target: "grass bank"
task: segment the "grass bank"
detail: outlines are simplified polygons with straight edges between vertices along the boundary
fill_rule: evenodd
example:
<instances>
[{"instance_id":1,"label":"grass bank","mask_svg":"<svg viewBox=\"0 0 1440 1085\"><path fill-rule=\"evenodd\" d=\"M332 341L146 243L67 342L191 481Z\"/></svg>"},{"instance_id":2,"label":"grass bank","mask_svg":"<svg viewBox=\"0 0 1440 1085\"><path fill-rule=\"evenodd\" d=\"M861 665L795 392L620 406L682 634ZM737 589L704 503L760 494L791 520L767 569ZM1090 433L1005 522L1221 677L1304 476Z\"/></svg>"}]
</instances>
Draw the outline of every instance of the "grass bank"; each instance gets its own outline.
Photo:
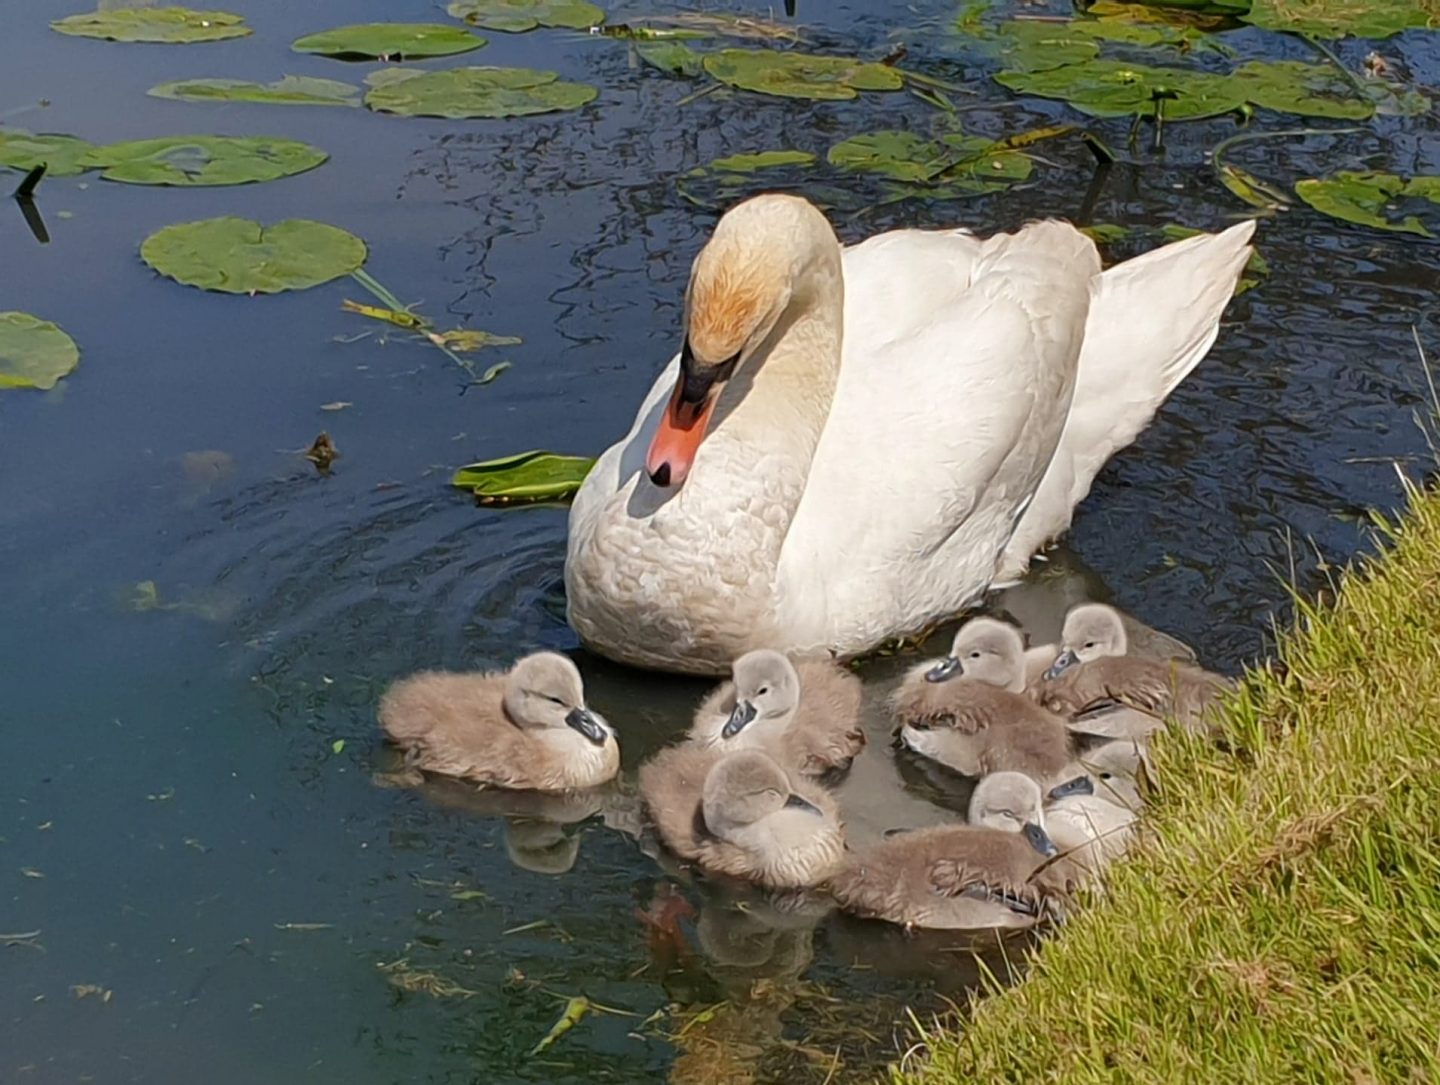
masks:
<instances>
[{"instance_id":1,"label":"grass bank","mask_svg":"<svg viewBox=\"0 0 1440 1085\"><path fill-rule=\"evenodd\" d=\"M1295 630L1282 637L1277 672L1251 675L1226 721L1229 755L1198 741L1168 739L1156 751L1163 791L1153 806L1145 850L1115 870L1106 900L1095 902L1046 945L1026 982L981 1003L960 1033L941 1025L926 1034L926 1049L891 1072L896 1085L1011 1082L1202 1082L1209 1083L1394 1082L1440 1085L1440 492L1412 493L1410 509L1396 525L1382 525L1385 552L1348 572L1333 607L1302 607Z\"/></svg>"}]
</instances>

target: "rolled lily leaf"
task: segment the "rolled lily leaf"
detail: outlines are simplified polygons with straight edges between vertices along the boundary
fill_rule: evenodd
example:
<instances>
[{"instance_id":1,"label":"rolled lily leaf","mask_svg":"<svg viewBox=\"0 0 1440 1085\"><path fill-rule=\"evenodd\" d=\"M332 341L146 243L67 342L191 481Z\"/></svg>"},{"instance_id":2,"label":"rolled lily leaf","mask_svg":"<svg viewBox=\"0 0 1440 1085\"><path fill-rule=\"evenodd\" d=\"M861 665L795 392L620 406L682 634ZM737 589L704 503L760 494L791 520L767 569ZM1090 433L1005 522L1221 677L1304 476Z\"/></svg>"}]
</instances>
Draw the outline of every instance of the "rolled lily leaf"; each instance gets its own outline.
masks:
<instances>
[{"instance_id":1,"label":"rolled lily leaf","mask_svg":"<svg viewBox=\"0 0 1440 1085\"><path fill-rule=\"evenodd\" d=\"M576 492L596 462L594 458L558 454L541 450L534 450L502 458L471 464L457 470L451 480L452 486L470 490L481 504L503 504L566 500Z\"/></svg>"}]
</instances>

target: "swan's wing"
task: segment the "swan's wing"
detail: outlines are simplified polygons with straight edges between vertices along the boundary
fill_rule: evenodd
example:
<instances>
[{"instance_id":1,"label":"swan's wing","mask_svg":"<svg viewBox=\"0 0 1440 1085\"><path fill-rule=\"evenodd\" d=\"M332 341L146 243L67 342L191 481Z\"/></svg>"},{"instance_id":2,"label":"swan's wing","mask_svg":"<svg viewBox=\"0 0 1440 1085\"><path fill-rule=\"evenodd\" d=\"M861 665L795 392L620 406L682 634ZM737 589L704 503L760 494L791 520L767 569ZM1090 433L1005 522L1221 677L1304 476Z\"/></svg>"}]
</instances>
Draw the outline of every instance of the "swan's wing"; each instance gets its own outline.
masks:
<instances>
[{"instance_id":1,"label":"swan's wing","mask_svg":"<svg viewBox=\"0 0 1440 1085\"><path fill-rule=\"evenodd\" d=\"M1201 234L1157 249L1109 269L1101 274L1086 324L1073 402L1054 460L1004 556L1001 577L1019 575L1038 548L1068 528L1074 507L1087 495L1096 475L1113 453L1133 442L1171 392L1208 353L1218 334L1219 322L1249 255L1255 222L1246 220L1217 235Z\"/></svg>"},{"instance_id":2,"label":"swan's wing","mask_svg":"<svg viewBox=\"0 0 1440 1085\"><path fill-rule=\"evenodd\" d=\"M1090 241L1065 223L1044 222L981 242L962 234L886 234L845 251L845 327L841 370L831 411L780 560L780 583L805 601L793 624L814 623L816 636L871 644L893 633L896 618L926 620L956 611L967 596L984 589L1013 524L1049 462L1065 420L1098 258ZM824 614L825 602L854 627L838 628Z\"/></svg>"}]
</instances>

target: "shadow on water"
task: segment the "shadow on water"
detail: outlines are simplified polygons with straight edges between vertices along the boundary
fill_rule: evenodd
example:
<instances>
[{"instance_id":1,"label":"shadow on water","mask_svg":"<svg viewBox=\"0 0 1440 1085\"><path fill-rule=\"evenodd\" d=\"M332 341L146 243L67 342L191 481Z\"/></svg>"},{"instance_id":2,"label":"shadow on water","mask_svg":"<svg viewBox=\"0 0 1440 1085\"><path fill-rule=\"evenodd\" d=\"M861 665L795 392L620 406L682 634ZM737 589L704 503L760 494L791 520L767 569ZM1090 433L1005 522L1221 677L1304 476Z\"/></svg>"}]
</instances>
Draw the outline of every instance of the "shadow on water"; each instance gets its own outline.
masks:
<instances>
[{"instance_id":1,"label":"shadow on water","mask_svg":"<svg viewBox=\"0 0 1440 1085\"><path fill-rule=\"evenodd\" d=\"M1 1080L48 1081L838 1081L862 1077L912 1043L904 1018L967 1003L984 968L1005 979L1020 967L1025 941L962 943L838 917L814 899L759 895L676 869L648 838L633 795L633 767L684 727L705 686L578 656L592 700L621 730L626 774L614 787L563 801L481 795L453 785L377 787L393 765L375 730L374 701L387 682L421 667L487 668L539 647L576 650L563 614L563 509L479 510L444 486L455 464L535 446L594 453L616 437L677 340L683 281L714 216L678 197L673 178L717 156L785 144L815 151L867 127L930 124L929 107L906 97L819 105L716 95L679 105L691 88L636 65L625 44L560 31L492 38L479 63L550 67L603 88L597 105L575 115L472 124L379 117L363 111L182 104L144 96L162 78L336 76L335 62L285 52L294 35L345 21L438 19L429 0L234 1L256 28L255 38L179 50L64 40L44 28L71 4L33 0L0 42L0 111L10 123L106 141L184 131L281 134L323 145L333 157L324 168L270 185L171 191L52 176L36 192L51 243L40 247L16 208L0 213L0 305L61 321L83 347L82 368L50 395L8 396L0 407L1 805ZM1275 272L1231 307L1217 347L1138 442L1103 471L1063 550L992 603L1045 641L1074 601L1104 598L1195 645L1204 661L1231 670L1260 653L1291 576L1304 589L1363 544L1363 511L1400 495L1392 464L1422 470L1429 451L1411 416L1426 403L1409 327L1436 342L1436 249L1293 212L1262 225L1261 246ZM492 385L470 389L443 354L338 310L352 283L253 301L189 291L154 277L135 260L137 242L160 225L221 214L321 218L364 235L374 275L440 322L523 337L524 345L478 357L516 363ZM1008 227L1042 214L1087 215L1098 223L1219 225L1240 210L1201 167L1219 122L1168 127L1165 151L1116 164L1097 186L1084 148L1054 144L1028 184L971 202L879 204L833 216L847 241L894 225ZM889 828L952 821L968 797L965 782L895 753L883 699L910 657L866 662L868 749L839 790L851 841L863 845ZM1430 122L1384 119L1359 136L1248 144L1236 159L1260 175L1291 178L1362 160L1409 174L1440 169ZM859 0L801 11L816 45L875 56L954 17L938 0L909 13ZM1069 117L1061 106L1017 101L943 58L940 73L967 82L965 128L991 137ZM1440 57L1421 34L1389 43L1407 69L1433 79ZM529 1054L580 993L600 1008L543 1052ZM322 479L298 453L324 428L342 455ZM1289 48L1241 30L1245 49Z\"/></svg>"}]
</instances>

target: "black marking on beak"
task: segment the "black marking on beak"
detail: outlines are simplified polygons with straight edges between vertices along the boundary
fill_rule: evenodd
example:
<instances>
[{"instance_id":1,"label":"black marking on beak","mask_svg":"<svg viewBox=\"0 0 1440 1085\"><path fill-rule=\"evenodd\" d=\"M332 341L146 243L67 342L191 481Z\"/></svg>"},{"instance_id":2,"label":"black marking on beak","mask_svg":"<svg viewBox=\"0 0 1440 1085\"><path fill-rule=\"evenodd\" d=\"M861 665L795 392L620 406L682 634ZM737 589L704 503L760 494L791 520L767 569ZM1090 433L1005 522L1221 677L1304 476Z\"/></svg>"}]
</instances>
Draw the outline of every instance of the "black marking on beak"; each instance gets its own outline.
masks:
<instances>
[{"instance_id":1,"label":"black marking on beak","mask_svg":"<svg viewBox=\"0 0 1440 1085\"><path fill-rule=\"evenodd\" d=\"M1022 832L1026 840L1038 853L1047 858L1058 855L1059 849L1043 828L1036 823L1025 823Z\"/></svg>"},{"instance_id":2,"label":"black marking on beak","mask_svg":"<svg viewBox=\"0 0 1440 1085\"><path fill-rule=\"evenodd\" d=\"M722 729L721 737L725 739L733 738L756 718L757 710L752 702L739 699Z\"/></svg>"},{"instance_id":3,"label":"black marking on beak","mask_svg":"<svg viewBox=\"0 0 1440 1085\"><path fill-rule=\"evenodd\" d=\"M925 681L933 683L941 683L957 675L963 675L963 666L958 657L948 656L925 673Z\"/></svg>"},{"instance_id":4,"label":"black marking on beak","mask_svg":"<svg viewBox=\"0 0 1440 1085\"><path fill-rule=\"evenodd\" d=\"M1082 775L1054 787L1048 794L1049 801L1059 800L1070 796L1091 795L1095 793L1094 783L1088 775Z\"/></svg>"},{"instance_id":5,"label":"black marking on beak","mask_svg":"<svg viewBox=\"0 0 1440 1085\"><path fill-rule=\"evenodd\" d=\"M1043 678L1048 681L1058 678L1064 671L1080 661L1073 650L1067 648L1063 650L1053 663L1044 673Z\"/></svg>"},{"instance_id":6,"label":"black marking on beak","mask_svg":"<svg viewBox=\"0 0 1440 1085\"><path fill-rule=\"evenodd\" d=\"M565 720L566 725L577 731L593 743L597 745L604 745L609 737L609 733L597 716L585 708L576 708L567 713Z\"/></svg>"},{"instance_id":7,"label":"black marking on beak","mask_svg":"<svg viewBox=\"0 0 1440 1085\"><path fill-rule=\"evenodd\" d=\"M818 816L822 816L820 809L799 795L793 793L788 796L784 805L787 808L799 809L814 814Z\"/></svg>"}]
</instances>

